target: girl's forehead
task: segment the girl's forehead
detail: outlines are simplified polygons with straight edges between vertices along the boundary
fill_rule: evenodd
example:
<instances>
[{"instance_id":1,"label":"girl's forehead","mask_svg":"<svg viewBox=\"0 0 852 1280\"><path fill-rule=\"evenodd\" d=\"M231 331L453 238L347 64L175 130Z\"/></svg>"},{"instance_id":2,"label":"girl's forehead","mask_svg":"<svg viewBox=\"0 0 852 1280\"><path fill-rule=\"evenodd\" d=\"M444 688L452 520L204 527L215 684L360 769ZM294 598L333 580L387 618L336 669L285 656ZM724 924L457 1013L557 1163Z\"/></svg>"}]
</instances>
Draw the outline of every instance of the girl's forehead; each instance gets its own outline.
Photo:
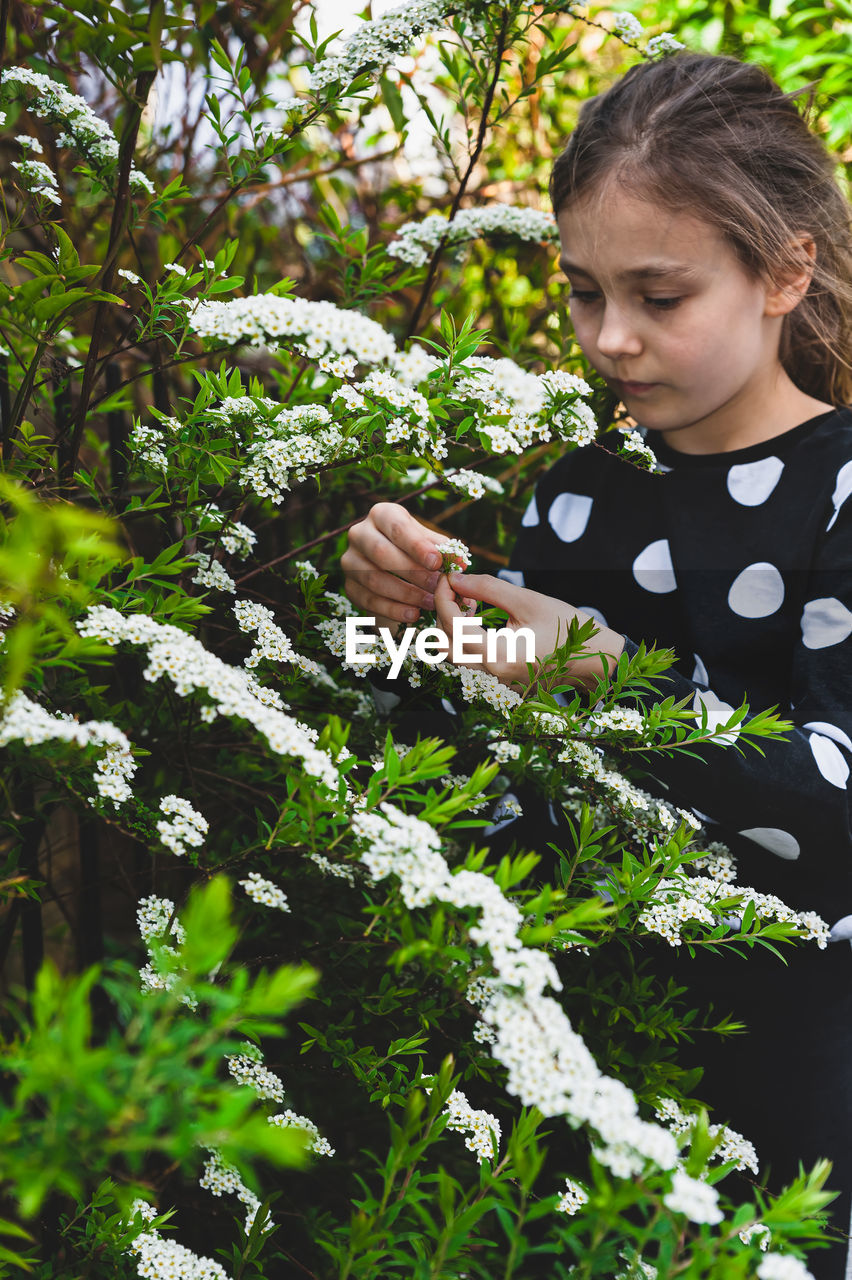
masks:
<instances>
[{"instance_id":1,"label":"girl's forehead","mask_svg":"<svg viewBox=\"0 0 852 1280\"><path fill-rule=\"evenodd\" d=\"M667 274L713 264L733 255L720 233L710 222L690 212L668 208L662 204L635 196L621 187L610 187L605 195L581 198L566 205L557 216L561 245L560 263L566 271L604 270L615 278L632 278Z\"/></svg>"}]
</instances>

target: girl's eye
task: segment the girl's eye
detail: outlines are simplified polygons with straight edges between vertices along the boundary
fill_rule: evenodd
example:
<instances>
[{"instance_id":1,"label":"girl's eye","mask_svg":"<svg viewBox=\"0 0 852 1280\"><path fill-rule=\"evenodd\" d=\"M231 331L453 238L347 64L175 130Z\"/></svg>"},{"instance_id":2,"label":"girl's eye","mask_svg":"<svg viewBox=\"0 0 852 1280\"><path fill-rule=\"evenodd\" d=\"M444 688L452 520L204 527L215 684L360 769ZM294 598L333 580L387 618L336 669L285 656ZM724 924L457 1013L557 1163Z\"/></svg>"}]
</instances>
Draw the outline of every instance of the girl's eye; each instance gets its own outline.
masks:
<instances>
[{"instance_id":1,"label":"girl's eye","mask_svg":"<svg viewBox=\"0 0 852 1280\"><path fill-rule=\"evenodd\" d=\"M585 291L572 288L570 292L570 300L582 303L594 303L600 296L596 291Z\"/></svg>"},{"instance_id":2,"label":"girl's eye","mask_svg":"<svg viewBox=\"0 0 852 1280\"><path fill-rule=\"evenodd\" d=\"M656 309L663 310L673 309L682 301L682 297L648 297L644 299L650 306Z\"/></svg>"}]
</instances>

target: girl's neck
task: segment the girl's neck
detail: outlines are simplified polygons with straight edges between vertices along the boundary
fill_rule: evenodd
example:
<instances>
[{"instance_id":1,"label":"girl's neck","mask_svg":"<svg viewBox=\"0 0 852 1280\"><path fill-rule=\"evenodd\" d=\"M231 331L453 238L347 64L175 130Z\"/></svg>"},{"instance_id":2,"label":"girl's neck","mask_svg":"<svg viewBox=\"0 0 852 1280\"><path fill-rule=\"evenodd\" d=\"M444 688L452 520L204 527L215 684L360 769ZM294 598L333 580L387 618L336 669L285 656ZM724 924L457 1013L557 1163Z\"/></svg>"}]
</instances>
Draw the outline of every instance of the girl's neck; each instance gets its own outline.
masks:
<instances>
[{"instance_id":1,"label":"girl's neck","mask_svg":"<svg viewBox=\"0 0 852 1280\"><path fill-rule=\"evenodd\" d=\"M783 434L809 419L833 409L834 405L811 396L797 388L779 364L763 387L749 387L749 394L741 400L734 399L721 406L709 417L672 429L659 431L659 435L668 447L677 452L692 454L724 453L747 448Z\"/></svg>"}]
</instances>

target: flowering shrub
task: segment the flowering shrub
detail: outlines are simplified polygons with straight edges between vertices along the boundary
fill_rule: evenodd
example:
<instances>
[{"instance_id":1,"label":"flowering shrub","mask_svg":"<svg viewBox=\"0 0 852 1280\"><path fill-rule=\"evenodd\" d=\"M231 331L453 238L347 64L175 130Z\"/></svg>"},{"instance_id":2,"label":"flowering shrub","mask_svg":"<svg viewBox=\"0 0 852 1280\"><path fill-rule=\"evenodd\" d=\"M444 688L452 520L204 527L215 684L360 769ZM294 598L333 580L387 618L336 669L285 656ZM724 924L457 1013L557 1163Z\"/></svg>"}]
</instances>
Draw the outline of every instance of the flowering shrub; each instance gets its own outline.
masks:
<instances>
[{"instance_id":1,"label":"flowering shrub","mask_svg":"<svg viewBox=\"0 0 852 1280\"><path fill-rule=\"evenodd\" d=\"M49 2L9 12L0 91L9 141L0 252L7 269L0 290L0 629L3 790L0 946L7 996L0 1026L0 1261L45 1277L466 1277L804 1275L803 1241L819 1238L827 1168L807 1171L778 1197L761 1189L761 1156L746 1135L709 1121L696 1077L677 1062L696 1012L646 962L655 945L724 951L827 944L827 922L738 883L735 861L695 815L645 791L640 768L657 752L754 748L790 727L771 711L710 716L671 701L641 712L629 703L675 656L643 645L590 700L561 679L559 664L593 638L594 623L572 626L549 672L522 696L483 671L400 656L397 693L365 679L392 661L381 649L350 662L338 567L348 529L379 496L399 499L440 532L444 566L500 567L540 469L566 449L593 448L611 426L630 465L655 468L655 457L580 363L552 267L553 218L541 204L546 164L582 99L632 56L664 57L679 41L625 13L583 18L572 4L425 0L361 20L336 40L321 35L310 6L253 5L250 22L207 3L117 7L93 0L75 10ZM495 835L523 809L517 790L556 816L550 848L492 848ZM758 1190L747 1200L732 1171L749 1171Z\"/></svg>"}]
</instances>

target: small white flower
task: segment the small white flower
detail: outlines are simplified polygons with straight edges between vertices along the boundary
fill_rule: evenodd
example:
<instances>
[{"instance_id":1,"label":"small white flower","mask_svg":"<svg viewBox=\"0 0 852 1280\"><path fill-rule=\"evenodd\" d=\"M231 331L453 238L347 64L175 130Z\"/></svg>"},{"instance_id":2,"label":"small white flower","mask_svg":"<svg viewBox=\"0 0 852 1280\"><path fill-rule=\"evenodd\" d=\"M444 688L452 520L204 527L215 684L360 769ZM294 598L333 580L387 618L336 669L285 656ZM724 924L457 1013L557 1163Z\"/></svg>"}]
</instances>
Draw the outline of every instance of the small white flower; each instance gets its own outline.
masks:
<instances>
[{"instance_id":1,"label":"small white flower","mask_svg":"<svg viewBox=\"0 0 852 1280\"><path fill-rule=\"evenodd\" d=\"M632 13L620 12L615 15L613 26L613 32L624 40L635 41L640 39L643 33L643 28L640 22Z\"/></svg>"},{"instance_id":2,"label":"small white flower","mask_svg":"<svg viewBox=\"0 0 852 1280\"><path fill-rule=\"evenodd\" d=\"M118 275L126 280L131 284L138 285L142 283L141 279L134 271L124 268L119 268L117 272Z\"/></svg>"},{"instance_id":3,"label":"small white flower","mask_svg":"<svg viewBox=\"0 0 852 1280\"><path fill-rule=\"evenodd\" d=\"M575 1214L589 1199L588 1192L578 1182L566 1177L566 1190L560 1197L557 1207L558 1211L571 1215Z\"/></svg>"},{"instance_id":4,"label":"small white flower","mask_svg":"<svg viewBox=\"0 0 852 1280\"><path fill-rule=\"evenodd\" d=\"M291 908L283 891L272 882L262 878L258 872L251 872L248 878L239 882L249 897L260 904L286 912L290 912Z\"/></svg>"},{"instance_id":5,"label":"small white flower","mask_svg":"<svg viewBox=\"0 0 852 1280\"><path fill-rule=\"evenodd\" d=\"M718 1193L715 1188L705 1182L691 1178L680 1170L676 1170L673 1176L671 1191L663 1197L663 1203L674 1212L685 1214L691 1221L715 1225L722 1221L724 1216L718 1204Z\"/></svg>"},{"instance_id":6,"label":"small white flower","mask_svg":"<svg viewBox=\"0 0 852 1280\"><path fill-rule=\"evenodd\" d=\"M766 1257L761 1261L757 1269L758 1280L814 1280L813 1276L803 1262L791 1255L786 1255L779 1253L768 1253Z\"/></svg>"},{"instance_id":7,"label":"small white flower","mask_svg":"<svg viewBox=\"0 0 852 1280\"><path fill-rule=\"evenodd\" d=\"M164 264L163 270L182 277L187 275L187 269L182 265L174 262Z\"/></svg>"},{"instance_id":8,"label":"small white flower","mask_svg":"<svg viewBox=\"0 0 852 1280\"><path fill-rule=\"evenodd\" d=\"M175 795L167 795L161 799L159 809L166 816L157 823L157 829L163 844L179 857L186 854L188 847L196 848L201 846L208 831L208 822L189 802Z\"/></svg>"},{"instance_id":9,"label":"small white flower","mask_svg":"<svg viewBox=\"0 0 852 1280\"><path fill-rule=\"evenodd\" d=\"M650 57L665 56L666 54L673 53L681 49L686 48L684 44L676 39L669 33L665 33L651 38L646 43L645 50Z\"/></svg>"}]
</instances>

